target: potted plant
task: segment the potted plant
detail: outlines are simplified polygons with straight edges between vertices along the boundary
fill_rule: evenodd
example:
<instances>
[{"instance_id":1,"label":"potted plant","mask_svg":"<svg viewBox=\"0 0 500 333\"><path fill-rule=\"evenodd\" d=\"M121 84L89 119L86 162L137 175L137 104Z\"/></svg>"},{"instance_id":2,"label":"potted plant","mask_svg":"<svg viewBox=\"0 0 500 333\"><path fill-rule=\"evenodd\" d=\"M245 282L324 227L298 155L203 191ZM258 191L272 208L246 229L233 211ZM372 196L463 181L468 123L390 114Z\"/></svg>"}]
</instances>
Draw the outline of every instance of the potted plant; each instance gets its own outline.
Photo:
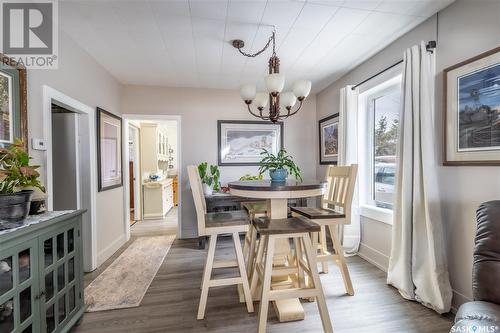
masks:
<instances>
[{"instance_id":1,"label":"potted plant","mask_svg":"<svg viewBox=\"0 0 500 333\"><path fill-rule=\"evenodd\" d=\"M25 219L30 209L30 203L33 192L33 188L40 189L43 193L45 190L38 179L40 175L36 169L40 166L29 166L29 160L31 159L25 150L21 141L17 139L9 148L0 148L0 220L15 222Z\"/></svg>"},{"instance_id":2,"label":"potted plant","mask_svg":"<svg viewBox=\"0 0 500 333\"><path fill-rule=\"evenodd\" d=\"M259 174L255 176L256 175L246 174L244 175L239 178L240 181L258 181L263 180L263 176L262 173L259 173Z\"/></svg>"},{"instance_id":3,"label":"potted plant","mask_svg":"<svg viewBox=\"0 0 500 333\"><path fill-rule=\"evenodd\" d=\"M264 149L261 153L263 157L259 163L259 173L263 173L268 170L272 181L275 182L284 182L289 174L295 177L295 179L302 181L302 178L300 173L300 169L294 162L292 157L288 155L285 149L282 149L275 155Z\"/></svg>"},{"instance_id":4,"label":"potted plant","mask_svg":"<svg viewBox=\"0 0 500 333\"><path fill-rule=\"evenodd\" d=\"M207 162L202 162L198 167L199 174L203 184L203 190L206 195L212 195L213 191L219 191L219 185L220 173L219 168L215 165L210 165L209 167ZM210 171L210 174L207 172Z\"/></svg>"}]
</instances>

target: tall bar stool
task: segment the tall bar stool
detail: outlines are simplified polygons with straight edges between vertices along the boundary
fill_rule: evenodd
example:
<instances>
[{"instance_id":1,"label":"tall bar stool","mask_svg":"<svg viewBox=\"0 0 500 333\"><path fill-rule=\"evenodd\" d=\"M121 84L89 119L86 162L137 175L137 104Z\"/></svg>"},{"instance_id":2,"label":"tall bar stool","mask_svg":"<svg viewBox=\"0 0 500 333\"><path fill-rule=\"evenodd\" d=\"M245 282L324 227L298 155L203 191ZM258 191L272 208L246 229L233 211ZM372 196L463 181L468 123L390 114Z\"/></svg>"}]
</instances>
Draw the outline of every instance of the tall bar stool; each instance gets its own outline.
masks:
<instances>
[{"instance_id":1,"label":"tall bar stool","mask_svg":"<svg viewBox=\"0 0 500 333\"><path fill-rule=\"evenodd\" d=\"M302 216L307 218L318 224L321 228L320 232L313 233L313 248L318 261L322 262L323 267L323 272L327 271L327 262L330 260L334 261L339 267L342 274L346 291L350 296L354 295L354 290L345 259L342 245L339 239L338 231L338 227L351 223L351 208L357 174L358 165L354 164L350 166L330 166L326 171L327 190L321 201L321 208L307 207L292 207L291 209L294 216ZM326 227L328 227L333 245L334 254L328 252L326 240Z\"/></svg>"},{"instance_id":2,"label":"tall bar stool","mask_svg":"<svg viewBox=\"0 0 500 333\"><path fill-rule=\"evenodd\" d=\"M329 333L333 331L321 283L317 269L316 257L313 250L310 238L310 233L321 231L319 225L302 217L296 217L281 219L271 219L267 217L261 217L254 220L254 225L261 238L258 248L255 265L255 271L252 278L251 289L255 290L259 281L261 285L258 333L266 331L269 302L293 298L316 298L324 331ZM273 268L273 259L275 251L275 242L280 239L293 239L296 248L295 250L296 256L295 260L296 266L280 267ZM311 280L309 287L299 283L297 287L285 289L271 289L271 280L273 276L279 276L297 273L300 277L305 271ZM302 251L305 253L304 259Z\"/></svg>"},{"instance_id":3,"label":"tall bar stool","mask_svg":"<svg viewBox=\"0 0 500 333\"><path fill-rule=\"evenodd\" d=\"M249 201L247 202L242 202L241 207L248 213L251 225L250 224L249 230L246 235L243 250L244 255L246 260L247 274L250 278L253 271L253 266L256 254L257 234L255 229L252 225L255 218L258 217L266 216L268 210L267 201Z\"/></svg>"},{"instance_id":4,"label":"tall bar stool","mask_svg":"<svg viewBox=\"0 0 500 333\"><path fill-rule=\"evenodd\" d=\"M254 312L253 303L250 292L249 284L239 235L240 232L247 232L249 225L248 216L245 211L235 211L211 213L207 213L206 208L206 204L202 188L202 183L196 166L190 164L187 169L197 215L198 232L199 236L209 236L209 248L203 275L200 300L198 310L197 319L200 320L204 318L209 288L214 287L232 285L241 285L243 290L245 300L248 312ZM232 234L236 255L236 260L214 262L217 239L217 237L222 234ZM215 279L211 278L212 270L219 268L231 268L236 266L239 270L240 276L238 277Z\"/></svg>"}]
</instances>

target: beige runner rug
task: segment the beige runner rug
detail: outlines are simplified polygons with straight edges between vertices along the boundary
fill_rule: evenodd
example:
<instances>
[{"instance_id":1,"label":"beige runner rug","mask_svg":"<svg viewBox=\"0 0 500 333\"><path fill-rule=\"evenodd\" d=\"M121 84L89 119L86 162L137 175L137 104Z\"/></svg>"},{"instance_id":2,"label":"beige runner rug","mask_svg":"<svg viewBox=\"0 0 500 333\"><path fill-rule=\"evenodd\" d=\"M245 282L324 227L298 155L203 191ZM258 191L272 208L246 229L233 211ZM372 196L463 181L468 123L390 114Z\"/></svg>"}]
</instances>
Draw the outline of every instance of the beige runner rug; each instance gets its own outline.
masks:
<instances>
[{"instance_id":1,"label":"beige runner rug","mask_svg":"<svg viewBox=\"0 0 500 333\"><path fill-rule=\"evenodd\" d=\"M140 237L133 242L122 254L93 281L85 288L85 304L88 304L87 312L93 312L124 308L135 307L139 306L145 294L175 239L175 235L167 236Z\"/></svg>"}]
</instances>

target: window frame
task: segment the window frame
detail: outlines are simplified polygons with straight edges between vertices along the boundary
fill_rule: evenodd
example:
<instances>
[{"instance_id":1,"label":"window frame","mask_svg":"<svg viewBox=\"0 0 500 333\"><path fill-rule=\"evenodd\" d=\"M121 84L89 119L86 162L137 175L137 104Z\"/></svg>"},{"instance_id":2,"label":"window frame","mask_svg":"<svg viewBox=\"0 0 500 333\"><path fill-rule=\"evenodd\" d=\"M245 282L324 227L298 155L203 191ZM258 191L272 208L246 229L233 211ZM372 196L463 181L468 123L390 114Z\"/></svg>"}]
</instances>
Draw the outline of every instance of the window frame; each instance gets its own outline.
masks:
<instances>
[{"instance_id":1,"label":"window frame","mask_svg":"<svg viewBox=\"0 0 500 333\"><path fill-rule=\"evenodd\" d=\"M360 127L359 136L360 150L359 148L360 168L360 214L365 217L388 224L392 224L393 214L393 209L383 208L376 206L374 198L375 196L375 185L374 181L375 175L375 153L374 155L375 133L374 129L375 123L375 100L397 89L401 90L401 85L402 75L398 73L377 85L359 94L359 101L358 105L360 117L359 121Z\"/></svg>"}]
</instances>

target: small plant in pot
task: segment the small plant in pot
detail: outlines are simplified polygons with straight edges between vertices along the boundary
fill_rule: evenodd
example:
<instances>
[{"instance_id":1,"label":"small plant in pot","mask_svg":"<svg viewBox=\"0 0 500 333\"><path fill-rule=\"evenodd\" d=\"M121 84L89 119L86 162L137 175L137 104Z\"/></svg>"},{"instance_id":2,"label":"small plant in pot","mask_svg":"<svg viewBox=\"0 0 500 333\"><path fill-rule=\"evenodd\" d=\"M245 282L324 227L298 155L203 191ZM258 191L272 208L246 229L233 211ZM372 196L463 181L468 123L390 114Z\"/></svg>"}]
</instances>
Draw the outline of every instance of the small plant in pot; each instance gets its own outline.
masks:
<instances>
[{"instance_id":1,"label":"small plant in pot","mask_svg":"<svg viewBox=\"0 0 500 333\"><path fill-rule=\"evenodd\" d=\"M17 139L14 144L7 148L0 148L0 221L16 222L24 220L28 214L30 207L31 198L34 192L32 188L36 188L45 193L45 189L38 179L40 175L36 169L40 167L29 165L30 158L28 154L25 150L21 141Z\"/></svg>"},{"instance_id":2,"label":"small plant in pot","mask_svg":"<svg viewBox=\"0 0 500 333\"><path fill-rule=\"evenodd\" d=\"M219 185L220 173L219 168L215 165L211 165L209 166L207 162L202 162L204 163L199 164L198 167L199 174L203 184L203 190L206 195L212 195L213 191L219 191Z\"/></svg>"},{"instance_id":3,"label":"small plant in pot","mask_svg":"<svg viewBox=\"0 0 500 333\"><path fill-rule=\"evenodd\" d=\"M275 155L264 149L261 153L263 157L259 163L259 173L263 173L269 170L271 181L276 182L284 182L289 174L295 177L296 180L303 181L300 173L300 169L294 162L292 157L288 155L285 149L282 149Z\"/></svg>"}]
</instances>

